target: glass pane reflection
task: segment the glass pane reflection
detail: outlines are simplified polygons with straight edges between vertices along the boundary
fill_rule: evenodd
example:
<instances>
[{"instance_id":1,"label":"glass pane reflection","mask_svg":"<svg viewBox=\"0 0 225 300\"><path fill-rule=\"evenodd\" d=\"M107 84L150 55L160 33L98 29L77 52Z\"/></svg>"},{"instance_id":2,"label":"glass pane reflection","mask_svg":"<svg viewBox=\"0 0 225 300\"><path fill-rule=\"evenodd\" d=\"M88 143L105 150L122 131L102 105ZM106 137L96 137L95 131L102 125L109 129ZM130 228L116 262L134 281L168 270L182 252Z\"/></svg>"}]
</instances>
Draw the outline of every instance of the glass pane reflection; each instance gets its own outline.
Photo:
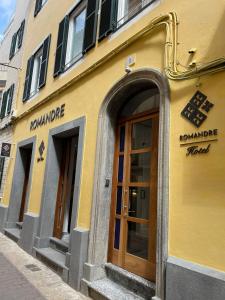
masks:
<instances>
[{"instance_id":1,"label":"glass pane reflection","mask_svg":"<svg viewBox=\"0 0 225 300\"><path fill-rule=\"evenodd\" d=\"M130 187L129 192L129 216L138 218L147 219L149 218L149 202L150 192L149 188L145 187Z\"/></svg>"},{"instance_id":2,"label":"glass pane reflection","mask_svg":"<svg viewBox=\"0 0 225 300\"><path fill-rule=\"evenodd\" d=\"M148 151L147 153L135 154L131 154L131 166L130 181L133 182L148 182L150 178L150 154Z\"/></svg>"},{"instance_id":3,"label":"glass pane reflection","mask_svg":"<svg viewBox=\"0 0 225 300\"><path fill-rule=\"evenodd\" d=\"M150 147L151 145L151 135L152 121L153 120L149 119L141 122L134 123L132 129L132 150L142 149L143 148Z\"/></svg>"},{"instance_id":4,"label":"glass pane reflection","mask_svg":"<svg viewBox=\"0 0 225 300\"><path fill-rule=\"evenodd\" d=\"M146 259L148 259L148 232L149 228L147 224L140 224L128 221L128 231L127 248L127 252L133 255Z\"/></svg>"}]
</instances>

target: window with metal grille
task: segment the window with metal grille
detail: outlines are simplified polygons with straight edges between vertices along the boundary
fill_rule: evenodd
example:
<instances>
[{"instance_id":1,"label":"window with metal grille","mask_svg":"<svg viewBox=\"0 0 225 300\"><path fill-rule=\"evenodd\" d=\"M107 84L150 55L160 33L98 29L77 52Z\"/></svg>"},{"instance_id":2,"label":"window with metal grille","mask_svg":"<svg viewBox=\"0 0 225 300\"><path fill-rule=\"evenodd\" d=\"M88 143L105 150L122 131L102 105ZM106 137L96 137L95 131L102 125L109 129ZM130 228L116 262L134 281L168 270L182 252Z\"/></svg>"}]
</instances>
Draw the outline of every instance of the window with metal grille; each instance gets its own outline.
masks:
<instances>
[{"instance_id":1,"label":"window with metal grille","mask_svg":"<svg viewBox=\"0 0 225 300\"><path fill-rule=\"evenodd\" d=\"M116 26L117 28L121 26L130 19L136 15L146 7L156 1L157 0L118 0L117 11Z\"/></svg>"}]
</instances>

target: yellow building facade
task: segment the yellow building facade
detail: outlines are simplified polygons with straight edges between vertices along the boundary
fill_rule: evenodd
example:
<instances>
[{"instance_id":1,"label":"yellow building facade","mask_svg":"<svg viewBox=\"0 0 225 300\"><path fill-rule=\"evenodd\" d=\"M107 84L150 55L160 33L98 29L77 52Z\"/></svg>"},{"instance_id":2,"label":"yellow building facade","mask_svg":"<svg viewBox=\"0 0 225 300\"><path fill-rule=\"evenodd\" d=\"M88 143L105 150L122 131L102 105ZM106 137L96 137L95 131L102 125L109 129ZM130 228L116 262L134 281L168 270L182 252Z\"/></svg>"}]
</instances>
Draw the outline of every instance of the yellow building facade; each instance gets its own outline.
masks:
<instances>
[{"instance_id":1,"label":"yellow building facade","mask_svg":"<svg viewBox=\"0 0 225 300\"><path fill-rule=\"evenodd\" d=\"M27 26L13 134L13 143L7 181L1 206L2 230L17 241L23 249L52 264L69 284L96 299L126 299L124 296L166 300L207 299L221 300L225 298L225 205L224 201L225 187L224 136L225 82L224 63L225 44L223 36L224 12L224 1L211 2L199 0L194 2L167 0L143 1L59 1L49 0L45 1L32 1ZM115 288L115 294L108 296L110 288Z\"/></svg>"}]
</instances>

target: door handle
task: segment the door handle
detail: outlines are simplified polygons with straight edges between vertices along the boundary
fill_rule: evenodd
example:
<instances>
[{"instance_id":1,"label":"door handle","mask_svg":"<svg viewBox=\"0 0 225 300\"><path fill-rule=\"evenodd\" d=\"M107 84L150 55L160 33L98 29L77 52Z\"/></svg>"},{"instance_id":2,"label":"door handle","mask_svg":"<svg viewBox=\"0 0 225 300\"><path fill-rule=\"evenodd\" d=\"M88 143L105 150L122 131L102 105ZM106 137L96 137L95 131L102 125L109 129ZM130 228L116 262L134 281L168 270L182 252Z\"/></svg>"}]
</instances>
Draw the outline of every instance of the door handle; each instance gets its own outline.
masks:
<instances>
[{"instance_id":1,"label":"door handle","mask_svg":"<svg viewBox=\"0 0 225 300\"><path fill-rule=\"evenodd\" d=\"M124 205L123 207L124 213L124 217L127 217L128 216L127 211L128 208L127 205Z\"/></svg>"}]
</instances>

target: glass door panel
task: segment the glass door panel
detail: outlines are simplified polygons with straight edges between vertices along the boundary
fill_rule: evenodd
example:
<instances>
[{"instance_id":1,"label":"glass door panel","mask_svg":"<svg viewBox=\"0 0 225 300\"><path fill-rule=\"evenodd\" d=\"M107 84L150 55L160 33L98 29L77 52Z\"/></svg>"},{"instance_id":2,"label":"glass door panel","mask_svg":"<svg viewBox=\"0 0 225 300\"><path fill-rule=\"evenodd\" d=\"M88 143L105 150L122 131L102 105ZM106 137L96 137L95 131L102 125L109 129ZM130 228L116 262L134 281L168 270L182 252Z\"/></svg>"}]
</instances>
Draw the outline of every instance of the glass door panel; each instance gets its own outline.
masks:
<instances>
[{"instance_id":1,"label":"glass door panel","mask_svg":"<svg viewBox=\"0 0 225 300\"><path fill-rule=\"evenodd\" d=\"M149 215L150 195L150 191L149 187L130 187L129 190L129 205L128 216L130 217L139 218L147 220L149 219Z\"/></svg>"},{"instance_id":2,"label":"glass door panel","mask_svg":"<svg viewBox=\"0 0 225 300\"><path fill-rule=\"evenodd\" d=\"M130 170L130 182L148 182L150 178L150 158L151 154L148 152L144 153L134 154L131 154L131 160L130 158L131 163Z\"/></svg>"},{"instance_id":3,"label":"glass door panel","mask_svg":"<svg viewBox=\"0 0 225 300\"><path fill-rule=\"evenodd\" d=\"M135 256L137 256L144 259L148 259L148 244L149 228L148 224L141 224L129 221L128 222L128 229L127 248L127 252Z\"/></svg>"},{"instance_id":4,"label":"glass door panel","mask_svg":"<svg viewBox=\"0 0 225 300\"><path fill-rule=\"evenodd\" d=\"M155 275L155 256L150 253L155 253L156 227L156 187L157 157L158 121L158 116L155 112L153 115L148 115L141 118L136 118L125 121L118 127L116 148L115 150L114 171L112 201L112 211L110 228L111 236L109 248L109 257L113 263L138 275L154 281Z\"/></svg>"},{"instance_id":5,"label":"glass door panel","mask_svg":"<svg viewBox=\"0 0 225 300\"><path fill-rule=\"evenodd\" d=\"M132 143L131 147L133 151L134 150L146 148L151 146L151 140L152 120L150 119L145 120L140 122L135 122L132 126Z\"/></svg>"}]
</instances>

